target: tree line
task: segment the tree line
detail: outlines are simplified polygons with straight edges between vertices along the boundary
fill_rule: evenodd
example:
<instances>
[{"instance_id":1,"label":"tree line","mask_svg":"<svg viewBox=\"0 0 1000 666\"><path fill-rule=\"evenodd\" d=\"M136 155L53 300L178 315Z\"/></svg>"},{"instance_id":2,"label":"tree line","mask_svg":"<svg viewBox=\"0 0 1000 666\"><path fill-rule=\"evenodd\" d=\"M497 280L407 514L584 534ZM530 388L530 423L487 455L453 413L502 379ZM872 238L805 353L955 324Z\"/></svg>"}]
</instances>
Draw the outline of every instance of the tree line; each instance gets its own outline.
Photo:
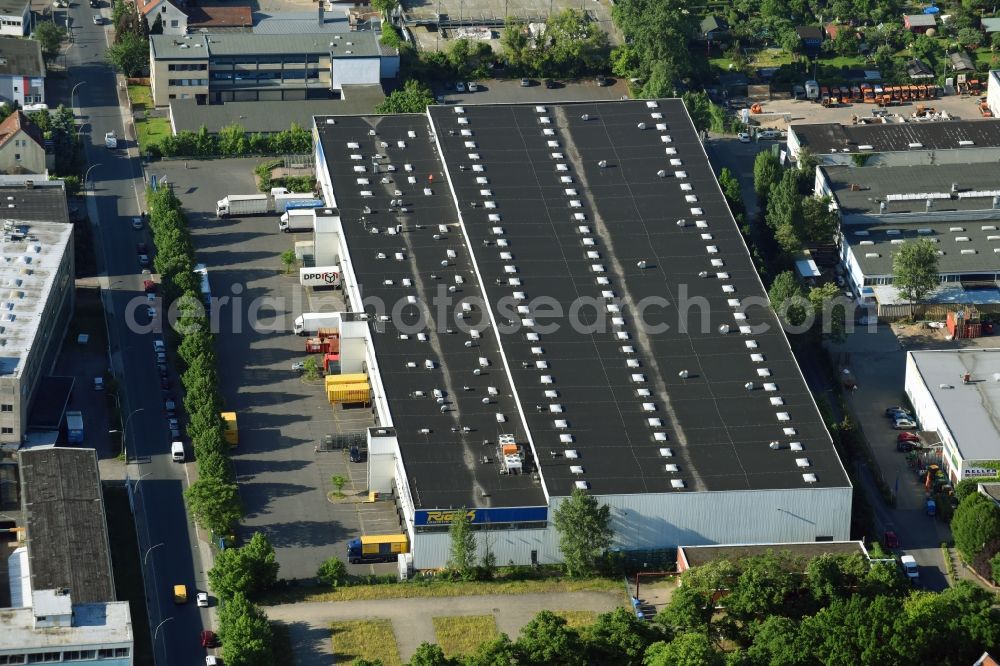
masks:
<instances>
[{"instance_id":1,"label":"tree line","mask_svg":"<svg viewBox=\"0 0 1000 666\"><path fill-rule=\"evenodd\" d=\"M250 155L303 154L312 152L312 133L293 122L288 130L269 134L248 132L240 124L231 124L223 127L216 133L210 132L206 126L202 125L197 132L186 130L162 137L157 143L149 145L145 151L150 159L157 159L161 157L230 157Z\"/></svg>"},{"instance_id":2,"label":"tree line","mask_svg":"<svg viewBox=\"0 0 1000 666\"><path fill-rule=\"evenodd\" d=\"M869 559L861 555L823 555L809 560L778 551L736 560L720 560L683 572L668 604L649 623L623 607L599 616L594 624L580 629L569 628L563 618L544 610L523 627L516 641L504 635L486 642L471 654L447 657L438 645L423 643L409 662L410 666L584 666L592 663L631 666L902 666L913 663L964 666L972 663L985 651L1000 648L1000 617L993 594L965 581L940 593L914 590L892 559ZM355 664L377 664L362 660Z\"/></svg>"}]
</instances>

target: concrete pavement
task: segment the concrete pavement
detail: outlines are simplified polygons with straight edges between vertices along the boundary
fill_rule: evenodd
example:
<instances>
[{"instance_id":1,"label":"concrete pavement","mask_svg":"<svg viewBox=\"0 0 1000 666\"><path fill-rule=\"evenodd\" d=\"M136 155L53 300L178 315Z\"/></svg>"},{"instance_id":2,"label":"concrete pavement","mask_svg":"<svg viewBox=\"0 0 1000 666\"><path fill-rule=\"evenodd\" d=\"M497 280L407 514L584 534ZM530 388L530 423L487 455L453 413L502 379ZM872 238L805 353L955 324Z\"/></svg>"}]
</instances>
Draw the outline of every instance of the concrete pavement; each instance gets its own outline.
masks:
<instances>
[{"instance_id":1,"label":"concrete pavement","mask_svg":"<svg viewBox=\"0 0 1000 666\"><path fill-rule=\"evenodd\" d=\"M422 642L436 642L432 621L433 617L468 615L494 615L499 631L515 639L523 626L542 610L561 611L565 610L607 612L622 605L622 594L610 592L570 592L562 593L417 598L334 602L316 602L279 605L265 608L268 617L288 626L297 666L318 666L332 663L334 652L329 626L334 621L383 618L390 620L402 660L407 661Z\"/></svg>"}]
</instances>

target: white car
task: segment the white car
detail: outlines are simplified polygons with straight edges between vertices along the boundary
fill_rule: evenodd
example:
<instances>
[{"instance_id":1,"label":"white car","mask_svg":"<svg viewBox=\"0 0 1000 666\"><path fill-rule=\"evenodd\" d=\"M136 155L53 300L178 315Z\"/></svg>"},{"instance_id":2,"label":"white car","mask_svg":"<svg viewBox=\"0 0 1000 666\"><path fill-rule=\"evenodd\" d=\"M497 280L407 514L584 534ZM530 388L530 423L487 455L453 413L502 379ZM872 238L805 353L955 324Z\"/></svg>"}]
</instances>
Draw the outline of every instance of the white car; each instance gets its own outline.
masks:
<instances>
[{"instance_id":1,"label":"white car","mask_svg":"<svg viewBox=\"0 0 1000 666\"><path fill-rule=\"evenodd\" d=\"M294 362L291 366L291 370L300 372L304 370L304 362L299 361L301 362Z\"/></svg>"},{"instance_id":2,"label":"white car","mask_svg":"<svg viewBox=\"0 0 1000 666\"><path fill-rule=\"evenodd\" d=\"M102 25L103 21L103 18L99 15L94 15L93 17L93 21L94 25Z\"/></svg>"},{"instance_id":3,"label":"white car","mask_svg":"<svg viewBox=\"0 0 1000 666\"><path fill-rule=\"evenodd\" d=\"M469 92L474 92L478 91L478 84L475 82L468 82L467 87Z\"/></svg>"},{"instance_id":4,"label":"white car","mask_svg":"<svg viewBox=\"0 0 1000 666\"><path fill-rule=\"evenodd\" d=\"M206 666L219 666L220 662L219 662L217 657L212 655L207 655L205 658L205 662Z\"/></svg>"},{"instance_id":5,"label":"white car","mask_svg":"<svg viewBox=\"0 0 1000 666\"><path fill-rule=\"evenodd\" d=\"M741 132L737 135L740 143L750 143L751 139L750 134L746 132Z\"/></svg>"},{"instance_id":6,"label":"white car","mask_svg":"<svg viewBox=\"0 0 1000 666\"><path fill-rule=\"evenodd\" d=\"M911 429L916 429L917 427L916 422L908 418L903 417L901 418L896 418L893 423L893 428L898 430Z\"/></svg>"},{"instance_id":7,"label":"white car","mask_svg":"<svg viewBox=\"0 0 1000 666\"><path fill-rule=\"evenodd\" d=\"M203 592L199 592L196 597L196 601L197 607L203 607L207 608L209 605L209 601L207 593Z\"/></svg>"},{"instance_id":8,"label":"white car","mask_svg":"<svg viewBox=\"0 0 1000 666\"><path fill-rule=\"evenodd\" d=\"M772 130L763 130L757 133L757 139L776 139L780 138L780 134L776 131Z\"/></svg>"},{"instance_id":9,"label":"white car","mask_svg":"<svg viewBox=\"0 0 1000 666\"><path fill-rule=\"evenodd\" d=\"M456 92L465 92L465 86L464 82L458 82L455 84L455 88Z\"/></svg>"}]
</instances>

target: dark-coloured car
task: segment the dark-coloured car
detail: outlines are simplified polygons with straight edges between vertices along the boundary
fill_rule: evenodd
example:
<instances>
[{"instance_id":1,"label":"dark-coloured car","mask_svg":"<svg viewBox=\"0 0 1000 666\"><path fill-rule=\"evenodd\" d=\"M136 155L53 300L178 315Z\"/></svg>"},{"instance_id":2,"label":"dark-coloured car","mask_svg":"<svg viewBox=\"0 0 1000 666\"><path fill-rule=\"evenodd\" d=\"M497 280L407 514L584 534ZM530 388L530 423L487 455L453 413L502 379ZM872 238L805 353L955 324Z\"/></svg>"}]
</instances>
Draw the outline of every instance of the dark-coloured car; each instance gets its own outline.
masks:
<instances>
[{"instance_id":1,"label":"dark-coloured car","mask_svg":"<svg viewBox=\"0 0 1000 666\"><path fill-rule=\"evenodd\" d=\"M896 445L896 450L899 452L904 452L904 453L912 451L914 448L914 442L907 440L897 440Z\"/></svg>"},{"instance_id":2,"label":"dark-coloured car","mask_svg":"<svg viewBox=\"0 0 1000 666\"><path fill-rule=\"evenodd\" d=\"M355 445L350 447L349 452L349 458L350 462L354 463L358 463L363 461L363 455L361 451L357 445Z\"/></svg>"},{"instance_id":3,"label":"dark-coloured car","mask_svg":"<svg viewBox=\"0 0 1000 666\"><path fill-rule=\"evenodd\" d=\"M603 75L598 75L595 80L596 80L596 84L600 87L605 87L611 84L611 82L609 78Z\"/></svg>"},{"instance_id":4,"label":"dark-coloured car","mask_svg":"<svg viewBox=\"0 0 1000 666\"><path fill-rule=\"evenodd\" d=\"M550 89L555 89L561 87L560 83L552 79L545 79L544 84L545 88Z\"/></svg>"},{"instance_id":5,"label":"dark-coloured car","mask_svg":"<svg viewBox=\"0 0 1000 666\"><path fill-rule=\"evenodd\" d=\"M136 243L136 250L137 254L143 255L144 254L148 254L148 245L144 242Z\"/></svg>"},{"instance_id":6,"label":"dark-coloured car","mask_svg":"<svg viewBox=\"0 0 1000 666\"><path fill-rule=\"evenodd\" d=\"M200 635L200 642L202 647L207 648L217 647L218 643L218 639L215 633L209 630L203 630Z\"/></svg>"},{"instance_id":7,"label":"dark-coloured car","mask_svg":"<svg viewBox=\"0 0 1000 666\"><path fill-rule=\"evenodd\" d=\"M900 546L897 534L894 531L888 530L884 533L883 543L885 547L891 550L898 549Z\"/></svg>"},{"instance_id":8,"label":"dark-coloured car","mask_svg":"<svg viewBox=\"0 0 1000 666\"><path fill-rule=\"evenodd\" d=\"M885 416L891 418L895 418L898 414L908 418L911 414L908 410L902 407L898 406L892 406L885 409Z\"/></svg>"}]
</instances>

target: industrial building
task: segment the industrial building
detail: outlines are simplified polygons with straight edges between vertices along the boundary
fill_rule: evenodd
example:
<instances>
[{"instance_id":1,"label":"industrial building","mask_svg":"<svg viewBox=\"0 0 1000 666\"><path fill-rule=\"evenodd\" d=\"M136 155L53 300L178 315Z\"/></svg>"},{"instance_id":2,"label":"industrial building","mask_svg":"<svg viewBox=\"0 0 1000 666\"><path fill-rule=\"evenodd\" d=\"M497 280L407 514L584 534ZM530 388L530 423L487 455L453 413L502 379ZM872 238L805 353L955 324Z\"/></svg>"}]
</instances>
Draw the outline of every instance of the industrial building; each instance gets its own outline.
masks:
<instances>
[{"instance_id":1,"label":"industrial building","mask_svg":"<svg viewBox=\"0 0 1000 666\"><path fill-rule=\"evenodd\" d=\"M864 300L886 306L900 303L900 296L893 287L893 252L910 239L926 238L937 245L941 289L929 296L930 303L1000 304L997 282L1000 276L1000 173L984 164L964 164L867 167L821 166L817 168L815 190L816 196L829 196L842 221L840 253L852 290Z\"/></svg>"},{"instance_id":2,"label":"industrial building","mask_svg":"<svg viewBox=\"0 0 1000 666\"><path fill-rule=\"evenodd\" d=\"M31 408L40 382L53 368L73 310L75 273L72 225L67 223L68 216L63 181L26 181L21 185L4 185L0 180L0 195L6 205L2 221L0 281L4 288L0 321L0 448L16 449L22 444Z\"/></svg>"},{"instance_id":3,"label":"industrial building","mask_svg":"<svg viewBox=\"0 0 1000 666\"><path fill-rule=\"evenodd\" d=\"M330 99L339 95L344 85L379 85L381 80L395 77L399 68L398 50L380 45L381 32L374 30L334 32L318 27L296 33L274 32L202 32L180 36L150 35L150 67L153 102L157 106L166 106L174 99L193 99L199 104L237 102Z\"/></svg>"},{"instance_id":4,"label":"industrial building","mask_svg":"<svg viewBox=\"0 0 1000 666\"><path fill-rule=\"evenodd\" d=\"M907 352L905 391L924 430L938 432L943 448L943 463L953 484L967 478L996 476L995 462L1000 456L1000 430L994 417L1000 407L1000 349L951 349Z\"/></svg>"},{"instance_id":5,"label":"industrial building","mask_svg":"<svg viewBox=\"0 0 1000 666\"><path fill-rule=\"evenodd\" d=\"M16 103L19 108L45 102L45 85L46 70L40 43L35 40L0 35L0 103Z\"/></svg>"},{"instance_id":6,"label":"industrial building","mask_svg":"<svg viewBox=\"0 0 1000 666\"><path fill-rule=\"evenodd\" d=\"M92 449L50 447L25 450L18 453L25 541L7 557L12 607L0 610L0 664L81 663L109 666L128 666L133 663L133 637L128 601L116 601L109 543L96 452Z\"/></svg>"},{"instance_id":7,"label":"industrial building","mask_svg":"<svg viewBox=\"0 0 1000 666\"><path fill-rule=\"evenodd\" d=\"M1000 118L1000 70L991 70L987 78L987 103L994 118Z\"/></svg>"},{"instance_id":8,"label":"industrial building","mask_svg":"<svg viewBox=\"0 0 1000 666\"><path fill-rule=\"evenodd\" d=\"M341 373L365 373L377 425L368 432L368 488L394 497L413 546L412 564L419 569L442 567L448 559L448 526L457 511L465 510L498 562L547 563L561 561L552 513L575 488L585 489L611 508L616 548L631 550L693 544L840 541L848 538L852 487L774 314L689 117L679 99L535 105L436 106L423 115L316 117L314 129L318 180L329 208L316 212L315 265L339 265L348 307L339 324Z\"/></svg>"},{"instance_id":9,"label":"industrial building","mask_svg":"<svg viewBox=\"0 0 1000 666\"><path fill-rule=\"evenodd\" d=\"M788 128L787 146L790 159L797 161L802 152L806 151L824 165L854 165L858 155L865 155L864 166L901 166L925 164L947 165L974 162L995 162L1000 160L1000 119L979 119L975 120L950 120L927 122L892 122L850 125L827 123L792 125Z\"/></svg>"}]
</instances>

